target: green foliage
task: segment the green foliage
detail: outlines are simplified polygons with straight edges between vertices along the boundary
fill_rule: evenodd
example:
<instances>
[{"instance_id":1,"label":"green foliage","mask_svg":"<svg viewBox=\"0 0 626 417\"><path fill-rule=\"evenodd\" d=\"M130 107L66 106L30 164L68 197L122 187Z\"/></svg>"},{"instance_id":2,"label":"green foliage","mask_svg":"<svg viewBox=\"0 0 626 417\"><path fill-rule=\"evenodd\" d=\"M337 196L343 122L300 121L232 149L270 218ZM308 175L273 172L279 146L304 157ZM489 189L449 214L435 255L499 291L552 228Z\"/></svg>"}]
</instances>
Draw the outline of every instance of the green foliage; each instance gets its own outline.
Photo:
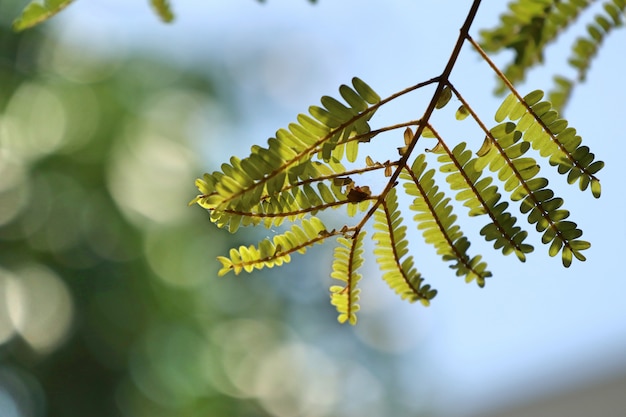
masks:
<instances>
[{"instance_id":1,"label":"green foliage","mask_svg":"<svg viewBox=\"0 0 626 417\"><path fill-rule=\"evenodd\" d=\"M302 333L307 326L320 334L332 334L336 325L321 313L327 301L324 291L309 293L303 315L299 279L310 277L321 266L311 251L292 282L269 286L267 280L222 281L217 289L212 279L220 267L214 258L242 241L239 235L217 230L205 220L203 210L188 210L183 203L190 198L187 187L200 169L198 145L189 140L198 114L210 117L215 109L228 118L230 106L220 100L232 92L222 78L204 64L195 70L163 57L148 59L139 52L99 55L96 48L80 48L49 25L17 34L0 22L0 271L1 415L118 417L277 416L277 409L294 415L319 412L309 395L323 384L330 400L324 402L322 414L350 416L367 414L372 405L395 416L416 414L398 406L406 399L393 388L398 375L391 355L384 355L380 370L371 374L365 388L383 389L379 401L345 405L351 388L342 378L367 372L351 351L329 353L317 340L295 340L294 331ZM335 333L332 341L341 346L359 346L354 332ZM275 386L290 386L277 397L276 390L259 390L253 380L269 381ZM0 1L0 18L16 15L6 11L9 2ZM381 361L370 348L361 359ZM303 355L325 366L311 368ZM350 197L357 200L361 194L355 189Z\"/></svg>"},{"instance_id":2,"label":"green foliage","mask_svg":"<svg viewBox=\"0 0 626 417\"><path fill-rule=\"evenodd\" d=\"M622 0L612 0L603 3L603 13L595 14L592 20L586 25L587 34L577 38L572 46L571 56L568 61L570 65L577 69L577 81L584 81L593 58L596 54L605 38L613 30L623 25L622 19L626 8L626 1Z\"/></svg>"},{"instance_id":3,"label":"green foliage","mask_svg":"<svg viewBox=\"0 0 626 417\"><path fill-rule=\"evenodd\" d=\"M543 53L546 45L555 40L561 31L573 24L581 12L592 3L588 1L575 1L569 0L556 2L552 0L519 0L509 3L509 12L500 16L500 25L494 29L481 31L481 44L487 52L496 52L502 49L511 49L515 55L513 62L507 65L503 71L509 80L513 83L523 80L529 68L543 62ZM505 92L505 86L501 84L499 92Z\"/></svg>"},{"instance_id":4,"label":"green foliage","mask_svg":"<svg viewBox=\"0 0 626 417\"><path fill-rule=\"evenodd\" d=\"M466 276L466 282L470 282L475 279L480 287L484 286L486 278L492 276L490 272L486 271L486 263L480 262L481 256L471 258L466 254L470 244L456 223L457 216L451 213L453 209L449 197L445 197L445 193L440 191L434 180L435 169L426 170L425 154L421 154L415 160L411 168L402 171L400 177L405 180L404 186L407 194L416 197L410 208L418 213L413 218L418 224L418 228L423 230L423 236L426 242L434 246L445 261L452 261L456 263L450 267L457 270L457 276ZM461 156L466 157L469 152ZM446 169L444 164L441 169ZM454 161L460 161L454 157Z\"/></svg>"},{"instance_id":5,"label":"green foliage","mask_svg":"<svg viewBox=\"0 0 626 417\"><path fill-rule=\"evenodd\" d=\"M200 194L191 201L209 211L211 222L234 233L240 226L259 225L272 229L286 221L294 223L288 232L264 240L258 245L232 249L228 257L220 257L223 266L219 275L278 265L289 261L291 254L338 235L331 276L344 284L330 286L331 303L336 306L339 322L357 323L360 274L358 270L363 263L363 241L366 225L372 220L375 258L389 287L404 299L428 305L436 293L417 270L407 234L409 226L401 215L396 185L402 180L404 192L414 199L408 208L415 213L413 219L424 240L467 282L476 281L481 288L491 275L481 255L469 256L470 242L459 227L452 202L456 199L469 209L469 217L482 216L488 221L479 233L505 255L514 253L521 262L534 250L526 241L528 233L508 210L509 201L517 203L529 226L534 226L551 256L561 255L563 266L570 266L574 258L584 261L583 251L591 245L580 238L583 232L569 218L570 212L562 208L563 202L548 185L547 179L538 176L540 167L536 157L543 158L571 183L578 182L580 190L591 188L593 196L600 197L600 184L596 174L603 166L594 156L548 101L542 101L543 93L536 90L523 98L468 33L477 6L477 2L469 15L444 73L383 99L358 77L339 88L341 100L328 96L321 97L322 106L310 106L308 115L302 114L285 129L278 130L265 147L253 146L250 155L241 159L233 157L218 170L196 181ZM490 129L448 78L464 43L470 43L489 64L510 92L495 114L497 125ZM551 37L542 35L545 26L555 33L557 24L566 25L577 11L545 1L511 6L519 32L518 41L528 35L538 41L523 48L504 32L490 34L493 50L499 45L516 45L523 59L511 73L515 75L540 59L540 52ZM473 153L464 141L451 146L428 121L433 112L446 106L454 96L462 103L454 117L459 120L470 118L484 131L484 144ZM437 87L421 119L373 129L369 125L378 108L397 98L434 83ZM369 156L359 157L360 149L383 133L391 133L404 128L398 159L380 163ZM319 217L341 206L352 219L338 229L327 230ZM449 186L439 187L436 169L427 169L427 156L433 155ZM425 152L414 151L420 137L434 138L438 144ZM379 175L385 184L381 189L372 190L362 178ZM537 19L544 11L553 9L550 19ZM511 24L513 18L502 18Z\"/></svg>"},{"instance_id":6,"label":"green foliage","mask_svg":"<svg viewBox=\"0 0 626 417\"><path fill-rule=\"evenodd\" d=\"M345 105L332 97L324 96L321 100L324 107L310 106L310 116L302 114L298 116L298 123L291 123L288 129L281 129L276 134L276 138L269 138L267 147L253 146L249 157L242 159L232 157L229 164L222 164L221 170L196 181L196 185L201 192L191 203L197 203L211 212L211 220L221 227L227 226L232 233L240 226L263 224L267 227L280 225L285 219L294 220L319 211L348 204L353 215L357 206L362 210L367 208L370 198L366 188L356 187L340 161L345 157L350 162L356 160L359 141L369 140L371 133L368 121L377 108L369 105L378 103L379 97L364 83L356 77L353 81L354 89L345 85L340 88L341 94L349 104Z\"/></svg>"},{"instance_id":7,"label":"green foliage","mask_svg":"<svg viewBox=\"0 0 626 417\"><path fill-rule=\"evenodd\" d=\"M331 299L331 303L336 306L337 312L339 313L338 320L341 324L348 320L353 326L357 321L356 313L360 308L358 304L360 289L356 288L357 284L362 277L360 273L356 272L364 262L363 253L363 239L366 233L363 231L350 237L340 236L337 240L339 244L335 249L331 277L343 282L343 285L334 285L330 287Z\"/></svg>"},{"instance_id":8,"label":"green foliage","mask_svg":"<svg viewBox=\"0 0 626 417\"><path fill-rule=\"evenodd\" d=\"M184 206L187 192L179 185L191 182L201 165L189 144L189 115L205 104L220 105L219 97L212 93L218 82L204 68L198 72L137 54L98 56L95 50L78 49L46 29L16 33L0 24L0 117L3 126L0 141L0 294L15 301L11 311L2 301L1 416L30 416L149 417L273 415L248 393L248 400L225 390L222 377L212 380L206 368L219 369L238 349L225 344L238 336L238 323L254 318L256 323L280 323L286 314L285 300L263 286L224 286L216 297L205 274L214 274L219 264L213 259L238 238L227 233L216 239L212 225L203 222L203 212L191 213ZM144 192L168 197L155 204L130 197ZM282 343L276 331L267 331L262 340L274 347ZM47 59L51 48L66 59L62 62ZM168 155L166 164L154 163L156 155ZM105 68L114 68L104 78L97 76ZM253 309L267 310L263 317L255 316ZM255 354L267 349L256 341ZM88 76L74 82L77 71ZM0 15L5 11L6 2L1 0ZM163 112L154 118L155 105ZM11 319L18 310L19 321ZM228 329L218 336L219 327Z\"/></svg>"},{"instance_id":9,"label":"green foliage","mask_svg":"<svg viewBox=\"0 0 626 417\"><path fill-rule=\"evenodd\" d=\"M436 296L436 290L431 289L429 285L423 285L424 280L421 275L414 267L413 256L406 256L409 252L408 247L409 243L406 237L407 226L403 224L403 219L398 208L395 187L388 192L386 199L378 207L374 215L374 227L377 231L373 236L377 246L374 252L377 262L384 273L383 278L391 288L404 299L413 302L418 300L425 305L429 305L430 300Z\"/></svg>"},{"instance_id":10,"label":"green foliage","mask_svg":"<svg viewBox=\"0 0 626 417\"><path fill-rule=\"evenodd\" d=\"M23 10L19 16L14 20L13 27L14 31L21 31L32 27L46 21L61 11L75 0L46 0L40 1L36 0L32 0ZM175 17L170 4L169 0L149 0L152 7L155 12L163 22L169 23L173 21ZM309 0L310 3L316 3L318 0ZM257 0L262 4L265 0Z\"/></svg>"},{"instance_id":11,"label":"green foliage","mask_svg":"<svg viewBox=\"0 0 626 417\"><path fill-rule=\"evenodd\" d=\"M524 243L528 233L515 224L517 219L507 211L509 203L501 200L501 195L498 191L498 186L493 184L493 177L482 176L482 169L477 167L478 161L477 157L472 158L472 152L466 148L466 143L460 142L451 152L442 140L431 152L439 154L438 161L442 164L440 170L448 175L446 179L452 190L458 190L455 198L459 201L463 201L465 206L469 208L469 216L489 215L490 221L480 231L487 241L494 241L494 248L501 249L504 256L514 252L522 263L526 260L526 253L533 252L533 246Z\"/></svg>"},{"instance_id":12,"label":"green foliage","mask_svg":"<svg viewBox=\"0 0 626 417\"><path fill-rule=\"evenodd\" d=\"M555 108L562 109L571 95L571 91L576 83L580 83L585 81L593 59L596 55L602 44L608 35L614 30L623 26L623 17L626 10L626 1L622 0L605 1L602 5L603 12L595 14L586 26L586 34L577 37L571 47L571 51L568 62L576 71L576 78L570 79L561 75L554 75L554 81L555 85L549 94L549 98Z\"/></svg>"},{"instance_id":13,"label":"green foliage","mask_svg":"<svg viewBox=\"0 0 626 417\"><path fill-rule=\"evenodd\" d=\"M219 275L279 266L289 261L293 253L305 253L308 247L337 236L331 276L344 284L331 286L331 302L337 309L339 322L357 323L359 268L363 263L364 229L373 218L375 255L388 285L404 299L428 304L436 294L415 268L407 237L408 227L400 213L396 187L401 180L407 195L414 198L408 208L415 213L413 218L425 241L467 282L476 281L481 288L491 275L481 255L469 256L470 241L460 229L452 201L462 202L471 217L483 216L487 221L479 233L505 255L514 253L521 262L535 249L526 240L528 233L508 210L510 202L517 203L528 224L536 229L551 256L561 255L563 265L569 268L574 258L584 262L589 242L581 239L582 233L544 177L540 177L539 156L556 168L556 172L598 198L602 190L596 175L603 165L556 110L564 105L575 83L584 80L591 62L606 35L622 24L625 0L604 1L602 12L593 17L585 35L574 42L570 63L577 71L577 82L561 76L555 78L558 87L549 96L556 102L544 101L540 89L522 97L512 84L525 78L527 70L542 62L544 49L589 10L589 1L518 0L511 3L498 28L482 32L482 48L468 33L480 2L474 1L453 52L442 74L383 99L359 78L339 87L340 99L323 95L320 106L314 106L267 141L267 146L253 146L248 157L232 157L217 170L195 181L200 194L191 201L208 210L213 224L234 233L242 226L263 226L269 229L291 222L288 231L263 240L258 244L231 249L228 255L217 257L222 264ZM449 79L462 47L469 42L494 71L501 82L499 92L510 91L495 114L497 125L490 130ZM454 115L457 120L472 119L483 131L486 139L474 155L464 141L449 147L450 139L444 139L429 122L433 112L445 107L454 97L462 103ZM394 99L434 83L437 87L421 119L373 129L369 126L377 110ZM359 157L360 148L380 136L404 128L404 143L398 147L399 159L379 162L369 156ZM14 23L15 31L34 26L64 9L72 0L46 0L42 3L31 2ZM321 218L326 212L344 207L350 220L339 228L327 229ZM515 59L501 72L486 54L506 48L514 50ZM168 0L151 0L151 4L162 21L171 22L174 17ZM447 190L439 186L437 169L427 169L428 154L432 154L448 185ZM438 144L425 152L415 152L419 138L434 138ZM378 175L385 185L373 191L366 179Z\"/></svg>"},{"instance_id":14,"label":"green foliage","mask_svg":"<svg viewBox=\"0 0 626 417\"><path fill-rule=\"evenodd\" d=\"M542 157L548 158L550 165L556 166L559 174L567 174L568 183L579 182L580 189L584 191L591 183L591 191L597 199L600 195L600 181L594 176L604 165L602 161L594 161L594 154L590 152L588 147L581 145L581 138L576 134L576 130L568 126L568 122L558 117L558 112L554 109L549 101L540 101L543 96L543 91L535 90L521 100L512 93L506 98L496 113L496 121L500 122L508 118L513 122L520 121L511 128L523 133L524 141L530 143L534 149L538 150Z\"/></svg>"},{"instance_id":15,"label":"green foliage","mask_svg":"<svg viewBox=\"0 0 626 417\"><path fill-rule=\"evenodd\" d=\"M507 48L514 52L513 60L502 71L513 84L525 79L527 72L533 67L544 62L544 51L547 45L558 40L569 29L581 20L586 21L585 33L577 37L571 46L571 54L568 62L577 72L576 80L560 75L554 75L555 85L549 96L555 108L562 109L566 104L575 83L584 81L592 61L605 38L616 28L623 26L623 18L626 7L626 0L607 0L602 3L602 12L592 15L592 6L595 2L587 0L566 0L562 1L544 0L517 0L509 3L509 10L500 17L500 24L493 29L481 31L481 45L488 52L494 53ZM496 90L503 94L507 88L501 83Z\"/></svg>"},{"instance_id":16,"label":"green foliage","mask_svg":"<svg viewBox=\"0 0 626 417\"><path fill-rule=\"evenodd\" d=\"M524 213L528 213L528 222L536 225L536 231L544 233L542 239L543 243L552 243L549 253L553 257L562 250L562 259L564 266L570 266L572 259L572 253L580 260L584 260L584 256L579 251L589 247L587 242L575 240L583 234L573 222L563 220L569 217L569 211L560 208L563 204L563 199L554 196L554 192L547 188L548 182L545 178L537 177L540 168L533 158L522 157L529 148L528 142L518 142L522 137L522 133L515 129L515 124L508 122L496 126L490 131L491 135L487 140L489 144L479 160L481 165L488 166L490 170L497 174L500 181L505 182L504 189L511 193L511 199L515 201L521 201L520 210Z\"/></svg>"},{"instance_id":17,"label":"green foliage","mask_svg":"<svg viewBox=\"0 0 626 417\"><path fill-rule=\"evenodd\" d=\"M229 257L220 256L218 259L222 264L222 268L218 273L219 277L232 270L235 274L239 274L243 270L250 272L254 269L261 269L265 267L271 268L276 265L280 266L285 262L289 262L291 254L295 252L302 253L306 252L307 247L311 246L316 243L322 243L330 234L326 232L326 228L318 218L313 217L310 219L303 219L301 227L297 225L293 225L289 231L283 234L274 236L272 240L265 239L259 243L258 247L250 246L248 247L242 246L238 249L231 249Z\"/></svg>"},{"instance_id":18,"label":"green foliage","mask_svg":"<svg viewBox=\"0 0 626 417\"><path fill-rule=\"evenodd\" d=\"M21 31L32 27L46 21L60 12L75 0L46 0L42 1L33 0L25 7L20 15L13 21L13 29L16 31ZM150 0L152 7L160 18L165 22L170 22L175 18L167 0Z\"/></svg>"},{"instance_id":19,"label":"green foliage","mask_svg":"<svg viewBox=\"0 0 626 417\"><path fill-rule=\"evenodd\" d=\"M70 4L74 0L44 0L43 3L34 1L31 1L24 9L19 17L14 20L13 29L16 31L20 31L34 26L50 18L58 13Z\"/></svg>"},{"instance_id":20,"label":"green foliage","mask_svg":"<svg viewBox=\"0 0 626 417\"><path fill-rule=\"evenodd\" d=\"M155 11L161 19L164 22L168 23L174 21L174 15L168 0L151 0L151 3Z\"/></svg>"}]
</instances>

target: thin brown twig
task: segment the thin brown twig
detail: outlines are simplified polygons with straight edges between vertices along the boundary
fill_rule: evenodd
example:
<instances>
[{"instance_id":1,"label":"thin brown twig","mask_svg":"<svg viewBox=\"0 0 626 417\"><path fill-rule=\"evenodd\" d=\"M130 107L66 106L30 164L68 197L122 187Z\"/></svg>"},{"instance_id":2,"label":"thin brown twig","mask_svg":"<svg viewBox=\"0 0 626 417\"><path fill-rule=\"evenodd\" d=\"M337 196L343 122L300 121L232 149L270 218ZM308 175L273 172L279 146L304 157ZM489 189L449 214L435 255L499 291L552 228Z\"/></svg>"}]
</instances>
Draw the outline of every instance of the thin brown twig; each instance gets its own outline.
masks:
<instances>
[{"instance_id":1,"label":"thin brown twig","mask_svg":"<svg viewBox=\"0 0 626 417\"><path fill-rule=\"evenodd\" d=\"M421 119L422 123L420 123L414 135L412 140L407 147L405 152L400 160L398 166L391 176L387 185L381 194L378 201L373 205L356 227L357 231L363 227L375 212L386 197L389 191L395 186L401 171L408 161L416 144L434 111L437 103L460 54L463 45L465 41L469 36L469 31L478 11L481 0L474 0L464 23L460 29L460 33L455 45L442 74L438 77L432 78L438 80L438 84L431 100Z\"/></svg>"}]
</instances>

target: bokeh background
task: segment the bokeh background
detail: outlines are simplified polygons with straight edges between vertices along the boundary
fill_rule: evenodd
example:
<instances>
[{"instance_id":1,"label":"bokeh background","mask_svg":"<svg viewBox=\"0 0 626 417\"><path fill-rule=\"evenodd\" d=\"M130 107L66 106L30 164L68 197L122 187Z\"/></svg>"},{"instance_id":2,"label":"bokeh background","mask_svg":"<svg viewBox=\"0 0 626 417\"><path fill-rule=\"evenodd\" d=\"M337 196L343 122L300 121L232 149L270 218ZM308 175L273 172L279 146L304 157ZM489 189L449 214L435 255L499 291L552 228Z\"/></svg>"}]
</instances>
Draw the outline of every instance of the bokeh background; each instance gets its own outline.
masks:
<instances>
[{"instance_id":1,"label":"bokeh background","mask_svg":"<svg viewBox=\"0 0 626 417\"><path fill-rule=\"evenodd\" d=\"M255 243L273 231L241 229L235 236L212 227L204 210L186 205L196 193L193 179L215 169L231 155L245 156L251 144L262 143L325 94L334 95L339 85L358 75L384 96L441 73L470 4L398 0L384 2L273 0L263 4L250 0L199 2L173 1L177 18L172 25L161 24L145 2L92 0L76 2L48 23L16 35L9 26L25 2L6 0L0 3L0 417L390 416L471 416L497 412L626 374L626 287L623 276L624 192L621 156L624 152L623 31L617 31L603 47L586 84L577 89L565 115L607 167L602 171L603 197L597 201L570 188L558 188L573 216L593 245L586 262L565 270L539 243L526 265L499 255L475 235L472 246L486 256L495 275L483 290L460 282L414 232L418 266L440 292L430 308L405 304L385 287L373 262L366 265L359 323L355 328L338 324L328 296L332 246L319 247L279 269L217 279L217 257L235 245ZM461 54L462 65L453 73L453 82L482 114L491 115L497 106L494 76L469 48ZM522 91L549 87L551 74L571 71L564 65L573 33L548 49L546 65L532 72ZM380 125L418 118L430 96L426 90L377 115ZM483 137L448 117L435 122L447 136L479 145ZM484 2L472 31L495 26L506 3ZM379 156L389 143L373 144L366 152ZM503 53L493 58L502 64L511 57ZM465 228L476 231L481 227L468 221ZM401 143L401 134L384 139ZM557 187L565 187L564 179L554 178Z\"/></svg>"}]
</instances>

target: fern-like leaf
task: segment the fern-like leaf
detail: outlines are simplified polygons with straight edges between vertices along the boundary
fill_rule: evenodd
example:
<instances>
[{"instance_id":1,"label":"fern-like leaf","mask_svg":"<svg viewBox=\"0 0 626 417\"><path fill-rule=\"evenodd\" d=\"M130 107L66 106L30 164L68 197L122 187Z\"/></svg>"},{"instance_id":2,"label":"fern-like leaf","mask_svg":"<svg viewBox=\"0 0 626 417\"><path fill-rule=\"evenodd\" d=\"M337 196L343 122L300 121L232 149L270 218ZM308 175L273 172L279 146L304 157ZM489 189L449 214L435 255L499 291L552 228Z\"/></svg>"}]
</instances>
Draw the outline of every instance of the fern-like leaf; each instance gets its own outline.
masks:
<instances>
[{"instance_id":1,"label":"fern-like leaf","mask_svg":"<svg viewBox=\"0 0 626 417\"><path fill-rule=\"evenodd\" d=\"M341 323L348 322L354 326L357 322L357 313L360 308L358 304L360 289L356 288L357 284L362 276L357 271L364 261L363 256L363 239L365 235L365 231L361 231L354 236L350 238L341 235L338 239L339 246L335 247L331 277L344 283L341 285L334 285L330 287L331 299L331 303L336 307L338 314L338 321Z\"/></svg>"},{"instance_id":2,"label":"fern-like leaf","mask_svg":"<svg viewBox=\"0 0 626 417\"><path fill-rule=\"evenodd\" d=\"M313 217L309 219L303 219L300 226L294 224L289 231L283 234L274 236L272 240L267 238L260 242L258 246L241 246L237 249L231 249L228 257L219 255L218 260L223 264L217 275L222 276L231 271L237 275L243 271L250 272L255 269L270 268L290 262L292 253L305 253L307 248L317 243L322 243L327 238L338 232L328 232L320 219Z\"/></svg>"},{"instance_id":3,"label":"fern-like leaf","mask_svg":"<svg viewBox=\"0 0 626 417\"><path fill-rule=\"evenodd\" d=\"M308 170L308 175L313 177L305 180L294 179L295 183L286 185L283 189L271 195L265 194L260 197L260 201L251 203L251 207L238 209L210 210L212 221L220 227L227 225L229 230L233 233L241 226L256 225L262 223L268 228L281 225L285 220L294 221L309 214L313 214L330 208L335 209L342 206L347 206L348 215L353 216L358 212L365 211L376 198L369 191L369 187L358 187L349 176L390 167L383 164L351 171L346 171L340 174L334 173L325 165L313 161ZM206 174L204 178L196 180L196 185L200 191L207 191L213 188L207 185L214 181L215 176ZM202 199L199 195L190 204ZM225 217L227 224L221 223Z\"/></svg>"},{"instance_id":4,"label":"fern-like leaf","mask_svg":"<svg viewBox=\"0 0 626 417\"><path fill-rule=\"evenodd\" d=\"M383 278L387 283L402 299L406 299L410 302L420 301L423 305L429 305L431 299L438 293L428 285L423 285L424 279L414 266L413 257L408 255L408 242L406 238L406 226L402 224L403 219L399 210L395 189L391 188L386 199L381 203L374 215L374 228L378 231L374 233L373 238L376 242L375 255L380 268L384 272Z\"/></svg>"},{"instance_id":5,"label":"fern-like leaf","mask_svg":"<svg viewBox=\"0 0 626 417\"><path fill-rule=\"evenodd\" d=\"M563 266L570 267L573 256L582 261L586 259L581 252L589 247L590 243L577 239L582 235L582 231L576 227L576 223L564 220L569 217L569 211L562 209L563 199L555 196L553 191L547 188L548 180L537 175L541 169L533 158L523 156L530 146L528 142L521 141L522 133L515 129L516 125L510 121L496 126L490 130L490 135L479 152L477 163L479 170L488 165L491 171L497 173L500 181L504 182L504 189L511 193L511 200L521 202L520 210L524 213L528 213L528 222L536 225L536 231L543 232L542 241L545 244L551 243L549 254L554 257L561 251Z\"/></svg>"},{"instance_id":6,"label":"fern-like leaf","mask_svg":"<svg viewBox=\"0 0 626 417\"><path fill-rule=\"evenodd\" d=\"M549 99L555 108L562 111L571 95L572 90L577 83L581 83L585 81L592 62L607 36L614 30L623 26L623 17L626 10L626 0L610 0L603 3L603 8L604 12L596 14L591 21L586 27L586 34L577 38L572 45L570 56L567 61L577 72L576 78L572 79L559 75L554 76L554 86L549 94Z\"/></svg>"},{"instance_id":7,"label":"fern-like leaf","mask_svg":"<svg viewBox=\"0 0 626 417\"><path fill-rule=\"evenodd\" d=\"M599 13L594 16L593 21L586 26L587 34L577 38L572 47L572 54L568 61L578 72L578 81L584 81L591 64L592 59L596 56L599 49L607 35L616 28L623 25L622 18L626 9L626 1L622 0L613 0L603 2L603 13Z\"/></svg>"},{"instance_id":8,"label":"fern-like leaf","mask_svg":"<svg viewBox=\"0 0 626 417\"><path fill-rule=\"evenodd\" d=\"M568 183L578 182L581 190L586 190L591 183L591 192L597 199L601 193L600 181L595 175L605 164L601 161L594 161L595 155L585 146L581 146L581 139L574 128L568 127L568 122L560 117L549 101L541 101L544 93L540 90L536 90L526 95L521 101L513 92L507 97L497 111L495 117L497 123L508 119L514 122L520 120L514 126L517 130L524 133L524 140L532 144L533 148L539 151L542 157L547 157L551 165L556 166L559 173L563 175L567 174Z\"/></svg>"},{"instance_id":9,"label":"fern-like leaf","mask_svg":"<svg viewBox=\"0 0 626 417\"><path fill-rule=\"evenodd\" d=\"M489 241L494 241L494 248L502 250L503 254L515 253L520 261L526 261L526 254L533 251L533 246L524 243L528 233L516 225L517 219L507 211L508 202L502 201L497 185L493 184L493 178L481 176L483 171L476 168L477 158L472 157L472 152L466 148L466 144L462 142L451 151L442 141L430 151L439 155L438 160L441 164L440 170L447 174L446 179L451 189L457 191L456 200L464 202L464 206L468 207L470 216L488 215L491 221L479 231Z\"/></svg>"},{"instance_id":10,"label":"fern-like leaf","mask_svg":"<svg viewBox=\"0 0 626 417\"><path fill-rule=\"evenodd\" d=\"M288 129L280 129L274 138L268 139L268 147L253 146L251 155L245 159L231 158L230 164L222 164L222 171L206 175L196 183L201 193L192 201L211 211L211 220L221 227L228 226L232 232L241 224L258 224L263 220L263 224L268 227L278 224L285 218L292 220L328 207L346 203L351 211L356 205L348 197L346 188L317 185L317 191L312 185L312 180L326 178L334 174L344 174L346 170L340 162L345 154L350 162L355 158L359 141L351 139L356 135L366 135L371 131L368 122L381 98L359 78L353 78L353 87L340 86L340 93L348 105L326 95L321 100L324 107L310 106L310 116L299 114L297 123L290 124ZM366 208L367 201L359 205Z\"/></svg>"},{"instance_id":11,"label":"fern-like leaf","mask_svg":"<svg viewBox=\"0 0 626 417\"><path fill-rule=\"evenodd\" d=\"M434 180L435 169L426 170L425 154L421 154L416 159L410 169L404 169L400 177L405 181L404 186L407 194L415 197L410 209L418 213L413 218L418 224L418 229L423 230L423 236L426 242L433 245L445 261L453 261L451 268L456 270L457 276L465 276L466 282L476 281L480 287L484 286L486 278L492 275L487 269L487 264L481 261L481 256L469 257L467 253L470 243L456 223L457 216L452 213L452 207L449 199L439 189Z\"/></svg>"}]
</instances>

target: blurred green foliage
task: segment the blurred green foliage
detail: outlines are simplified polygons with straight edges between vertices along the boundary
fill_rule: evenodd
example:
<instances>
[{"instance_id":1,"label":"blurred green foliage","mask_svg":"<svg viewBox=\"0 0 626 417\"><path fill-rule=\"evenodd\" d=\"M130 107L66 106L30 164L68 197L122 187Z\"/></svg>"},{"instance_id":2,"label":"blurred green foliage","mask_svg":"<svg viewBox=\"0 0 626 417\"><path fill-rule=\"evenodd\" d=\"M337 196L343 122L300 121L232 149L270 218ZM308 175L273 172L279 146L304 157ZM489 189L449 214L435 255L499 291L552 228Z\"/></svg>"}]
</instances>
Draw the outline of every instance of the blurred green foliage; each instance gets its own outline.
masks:
<instances>
[{"instance_id":1,"label":"blurred green foliage","mask_svg":"<svg viewBox=\"0 0 626 417\"><path fill-rule=\"evenodd\" d=\"M17 16L13 22L13 30L20 31L30 28L48 20L60 12L73 2L73 0L34 0L29 3L24 8ZM163 22L169 23L173 21L175 17L170 4L169 0L149 0L155 12ZM316 3L317 0L308 0L312 3ZM256 0L262 3L265 0Z\"/></svg>"},{"instance_id":2,"label":"blurred green foliage","mask_svg":"<svg viewBox=\"0 0 626 417\"><path fill-rule=\"evenodd\" d=\"M69 5L74 0L44 0L42 1L32 1L27 5L19 16L14 20L13 25L14 30L18 31L26 29L45 21L55 15Z\"/></svg>"},{"instance_id":3,"label":"blurred green foliage","mask_svg":"<svg viewBox=\"0 0 626 417\"><path fill-rule=\"evenodd\" d=\"M398 370L386 352L393 343L380 319L361 327L362 336L339 329L323 291L329 283L315 281L320 274L317 258L332 256L319 248L308 264L295 262L279 274L264 272L250 279L216 280L217 256L243 239L213 228L202 213L185 205L195 192L190 185L200 169L199 160L208 147L197 121L230 112L215 87L219 80L207 70L182 69L136 53L131 57L98 55L83 46L66 44L47 26L16 34L5 20L0 22L0 416L5 417L76 417L299 416L414 415L421 403L406 400L415 393L399 390ZM0 21L16 14L13 2L0 4ZM217 143L211 143L211 152L219 150Z\"/></svg>"}]
</instances>

